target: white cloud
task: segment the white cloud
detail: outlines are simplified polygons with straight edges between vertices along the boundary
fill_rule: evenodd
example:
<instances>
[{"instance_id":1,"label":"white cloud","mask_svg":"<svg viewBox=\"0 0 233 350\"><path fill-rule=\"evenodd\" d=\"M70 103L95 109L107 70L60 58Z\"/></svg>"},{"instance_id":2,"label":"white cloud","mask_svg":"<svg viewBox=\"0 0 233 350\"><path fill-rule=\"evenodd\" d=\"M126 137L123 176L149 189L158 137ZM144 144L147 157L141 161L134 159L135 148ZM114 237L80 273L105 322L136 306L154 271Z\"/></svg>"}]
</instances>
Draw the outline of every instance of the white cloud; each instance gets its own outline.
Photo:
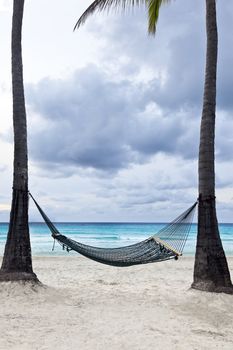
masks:
<instances>
[{"instance_id":1,"label":"white cloud","mask_svg":"<svg viewBox=\"0 0 233 350\"><path fill-rule=\"evenodd\" d=\"M4 12L11 11L12 7L12 1L10 0L0 0L0 12Z\"/></svg>"}]
</instances>

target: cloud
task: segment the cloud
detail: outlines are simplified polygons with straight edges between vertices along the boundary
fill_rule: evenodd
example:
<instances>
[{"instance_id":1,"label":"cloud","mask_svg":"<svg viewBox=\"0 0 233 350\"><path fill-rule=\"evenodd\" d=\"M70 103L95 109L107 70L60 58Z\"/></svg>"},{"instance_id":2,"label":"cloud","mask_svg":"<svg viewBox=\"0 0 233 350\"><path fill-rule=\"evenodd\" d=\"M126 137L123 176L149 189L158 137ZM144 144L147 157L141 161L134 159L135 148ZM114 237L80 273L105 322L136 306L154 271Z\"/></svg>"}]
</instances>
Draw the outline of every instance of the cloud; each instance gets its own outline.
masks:
<instances>
[{"instance_id":1,"label":"cloud","mask_svg":"<svg viewBox=\"0 0 233 350\"><path fill-rule=\"evenodd\" d=\"M228 68L232 66L233 58L233 50L232 52L233 39L231 33L233 26L232 22L233 14L233 8L232 4L225 0L224 1L223 6L218 5L218 28L219 36L218 44L219 48L218 53L218 69L217 100L217 104L221 110L232 113L233 107L232 89L233 81L233 70Z\"/></svg>"},{"instance_id":2,"label":"cloud","mask_svg":"<svg viewBox=\"0 0 233 350\"><path fill-rule=\"evenodd\" d=\"M160 77L164 82L163 89L156 90L156 102L165 108L176 108L183 105L201 106L203 91L205 67L206 40L205 25L205 4L202 0L198 0L193 3L186 0L181 0L162 7L155 37L147 36L147 12L140 8L127 15L115 14L109 14L101 26L102 17L98 22L87 20L87 28L97 39L97 35L106 40L106 44L102 56L103 62L114 62L115 68L120 60L119 56L125 59L121 61L122 65L134 67L139 71L147 71L152 76ZM217 83L218 89L217 102L220 109L226 111L232 110L233 101L231 92L233 81L233 72L230 68L233 60L233 53L232 49L233 41L230 28L232 28L233 8L229 1L223 0L221 7L217 2L217 14L219 38L218 69L218 78ZM127 69L123 72L127 74Z\"/></svg>"},{"instance_id":3,"label":"cloud","mask_svg":"<svg viewBox=\"0 0 233 350\"><path fill-rule=\"evenodd\" d=\"M0 12L6 12L10 11L12 7L11 2L10 0L0 0Z\"/></svg>"},{"instance_id":4,"label":"cloud","mask_svg":"<svg viewBox=\"0 0 233 350\"><path fill-rule=\"evenodd\" d=\"M7 170L8 167L5 165L0 165L0 171L1 173Z\"/></svg>"},{"instance_id":5,"label":"cloud","mask_svg":"<svg viewBox=\"0 0 233 350\"><path fill-rule=\"evenodd\" d=\"M79 5L73 0L69 6L59 3L52 27L50 14L55 4L52 0L49 5L41 0L49 9L43 16L43 27L39 32L36 18L44 6L28 0L24 21L24 72L29 132L29 166L30 189L50 217L56 221L167 221L174 218L195 201L197 194L197 161L205 63L205 3L201 0L192 1L182 0L172 2L167 6L163 6L155 38L147 35L147 15L143 8L124 14L98 14L89 19L80 31L72 33L72 26L78 14L86 5ZM233 74L230 68L233 58L231 29L233 14L233 6L229 0L222 0L218 5L219 47L218 68L218 85L216 139L216 181L219 217L222 221L231 221L233 184L232 179L232 96ZM10 203L12 180L12 130L7 131L12 123L10 78L9 41L3 41L4 76L0 89L2 97L1 141L2 157L1 175L3 184L1 202L5 205ZM5 12L2 26L7 24L6 38L10 32L11 19ZM41 220L36 208L30 205L31 220ZM9 208L0 211L1 220L9 220Z\"/></svg>"},{"instance_id":6,"label":"cloud","mask_svg":"<svg viewBox=\"0 0 233 350\"><path fill-rule=\"evenodd\" d=\"M185 159L196 159L198 155L199 131L204 80L205 52L205 17L200 15L204 10L204 4L199 1L196 6L181 0L181 4L165 7L161 14L156 38L147 37L145 31L146 19L143 12L136 11L130 21L123 17L112 16L110 20L104 16L104 23L112 22L106 33L105 27L99 19L87 27L93 35L98 34L104 42L101 64L90 64L75 71L70 75L60 79L46 78L35 84L28 85L26 90L28 105L33 114L37 114L43 126L34 123L30 131L30 149L32 160L45 169L50 167L57 176L71 176L77 167L97 171L115 174L119 170L138 164L147 162L155 155L160 153L183 157ZM221 161L232 158L230 150L231 138L230 132L224 131L231 121L230 113L232 100L230 94L233 78L224 65L224 61L233 59L233 53L229 49L225 38L230 39L220 11L220 37L224 40L220 46L221 52L219 62L220 71L218 105L220 115L224 114L225 126L218 124L216 129L217 141L217 159ZM231 16L227 15L226 19L229 24Z\"/></svg>"},{"instance_id":7,"label":"cloud","mask_svg":"<svg viewBox=\"0 0 233 350\"><path fill-rule=\"evenodd\" d=\"M96 39L101 38L102 52L101 63L88 65L73 72L70 76L59 79L45 78L36 84L27 86L27 101L31 111L39 115L43 125L30 130L30 147L32 159L43 168L50 167L62 176L70 176L76 167L113 173L137 163L147 163L152 156L160 153L181 156L186 159L196 159L198 155L199 131L204 79L205 57L205 8L203 2L199 1L194 5L190 2L182 0L163 7L158 25L158 29L155 39L146 35L147 18L143 9L137 9L133 14L104 16L96 16L92 22L87 21L87 28ZM232 101L230 87L233 83L233 76L224 64L233 60L233 54L228 43L232 40L228 30L232 16L232 6L226 10L221 7L219 9L220 46L218 94L219 110L225 113L226 126L230 119L230 113ZM225 160L230 154L231 136L227 132L225 138L221 138L223 126L217 132L218 143L217 148L218 160ZM110 23L106 32L106 23Z\"/></svg>"},{"instance_id":8,"label":"cloud","mask_svg":"<svg viewBox=\"0 0 233 350\"><path fill-rule=\"evenodd\" d=\"M192 109L187 108L185 113L179 108L172 110L168 108L163 110L156 101L161 89L161 83L158 79L156 89L154 83L145 84L132 82L129 78L116 81L105 71L94 65L90 65L82 69L76 70L73 75L65 79L56 80L48 78L44 79L37 84L27 86L27 100L31 116L35 114L39 115L38 125L32 121L32 127L30 131L30 151L33 160L42 166L54 168L58 166L89 168L104 171L115 172L132 164L146 162L152 156L158 153L182 154L184 139L186 144L184 155L188 157L197 156L186 149L194 150L196 141L192 135L196 127L189 129L186 122L187 118L193 118ZM189 148L187 146L187 137L191 140Z\"/></svg>"},{"instance_id":9,"label":"cloud","mask_svg":"<svg viewBox=\"0 0 233 350\"><path fill-rule=\"evenodd\" d=\"M92 167L98 169L113 169L125 166L128 162L130 157L129 153L130 151L124 141L127 133L127 118L130 117L128 112L132 103L127 95L129 88L128 84L120 83L116 84L108 80L103 76L101 71L97 70L95 66L89 66L84 69L77 71L70 80L62 81L55 81L47 79L39 83L37 87L30 86L28 89L28 99L30 106L46 120L45 127L38 132L32 130L31 145L31 153L35 160L54 163L63 163L69 165L77 165L83 167ZM131 113L136 109L133 107ZM132 93L128 92L128 96Z\"/></svg>"}]
</instances>

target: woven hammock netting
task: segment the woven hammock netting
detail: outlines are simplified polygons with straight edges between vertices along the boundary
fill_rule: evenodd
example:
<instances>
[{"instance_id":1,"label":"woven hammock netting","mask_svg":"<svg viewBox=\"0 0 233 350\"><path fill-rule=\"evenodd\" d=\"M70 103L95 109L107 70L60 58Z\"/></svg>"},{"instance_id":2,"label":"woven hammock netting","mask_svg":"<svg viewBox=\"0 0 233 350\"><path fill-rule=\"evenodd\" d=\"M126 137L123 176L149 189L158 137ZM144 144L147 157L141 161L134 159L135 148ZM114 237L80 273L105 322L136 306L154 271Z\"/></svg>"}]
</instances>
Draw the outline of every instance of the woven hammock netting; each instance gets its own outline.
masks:
<instances>
[{"instance_id":1,"label":"woven hammock netting","mask_svg":"<svg viewBox=\"0 0 233 350\"><path fill-rule=\"evenodd\" d=\"M51 232L52 233L52 237L62 245L63 249L67 249L67 251L73 250L92 260L105 264L113 266L128 266L162 261L172 259L177 259L182 253L190 231L197 202L173 221L167 225L154 235L138 243L118 248L101 248L88 245L81 243L62 235L41 208L31 194L30 195Z\"/></svg>"}]
</instances>

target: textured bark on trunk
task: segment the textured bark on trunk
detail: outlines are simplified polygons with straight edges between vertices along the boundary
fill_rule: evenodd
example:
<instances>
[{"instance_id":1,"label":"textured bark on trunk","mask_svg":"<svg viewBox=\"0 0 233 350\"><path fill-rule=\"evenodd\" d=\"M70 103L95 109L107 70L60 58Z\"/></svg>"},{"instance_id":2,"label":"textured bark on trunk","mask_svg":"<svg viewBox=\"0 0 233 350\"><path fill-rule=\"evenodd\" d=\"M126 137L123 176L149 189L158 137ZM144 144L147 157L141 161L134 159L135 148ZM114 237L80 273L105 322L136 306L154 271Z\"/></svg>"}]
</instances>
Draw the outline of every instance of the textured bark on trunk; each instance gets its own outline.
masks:
<instances>
[{"instance_id":1,"label":"textured bark on trunk","mask_svg":"<svg viewBox=\"0 0 233 350\"><path fill-rule=\"evenodd\" d=\"M233 290L228 267L225 255L219 233L216 213L215 192L214 146L215 134L216 87L217 57L218 41L216 11L216 0L206 0L206 21L207 43L206 68L203 105L200 135L199 158L199 196L198 219L198 230L196 252L195 259L193 288L206 291L215 292L224 292L233 293Z\"/></svg>"},{"instance_id":2,"label":"textured bark on trunk","mask_svg":"<svg viewBox=\"0 0 233 350\"><path fill-rule=\"evenodd\" d=\"M14 138L14 164L13 187L10 221L9 228L0 275L0 281L28 280L37 281L37 277L33 272L32 265L28 218L28 170L27 147L27 135L26 114L24 94L21 42L22 23L24 6L24 0L14 0L12 24L12 78L13 100L13 116Z\"/></svg>"}]
</instances>

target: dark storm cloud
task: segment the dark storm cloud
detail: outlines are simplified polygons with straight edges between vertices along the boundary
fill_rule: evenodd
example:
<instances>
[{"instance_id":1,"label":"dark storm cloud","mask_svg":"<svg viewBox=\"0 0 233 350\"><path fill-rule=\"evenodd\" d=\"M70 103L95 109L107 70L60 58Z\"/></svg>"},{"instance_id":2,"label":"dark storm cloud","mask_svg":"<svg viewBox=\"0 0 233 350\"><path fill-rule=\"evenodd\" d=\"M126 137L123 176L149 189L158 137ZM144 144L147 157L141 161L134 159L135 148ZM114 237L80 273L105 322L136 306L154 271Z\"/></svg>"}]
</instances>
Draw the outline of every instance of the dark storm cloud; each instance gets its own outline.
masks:
<instances>
[{"instance_id":1,"label":"dark storm cloud","mask_svg":"<svg viewBox=\"0 0 233 350\"><path fill-rule=\"evenodd\" d=\"M152 68L152 70L165 68L167 75L167 79L162 89L156 92L156 96L157 102L165 108L189 105L196 105L201 106L203 92L205 61L206 42L205 25L205 2L201 0L196 0L195 2L184 0L179 0L162 7L158 24L156 36L152 37L147 35L147 17L146 12L141 9L135 10L130 17L113 15L111 17L111 26L98 26L98 35L106 37L109 44L104 52L104 56L113 61L118 59L119 52L122 52L132 60L129 65L133 64L138 69L145 66ZM233 26L233 4L228 0L223 0L217 3L217 12L219 39L218 66L218 91L217 100L219 108L225 110L232 109L233 105L232 89L233 81L233 69L231 69L233 62L233 38L232 34ZM88 28L97 37L96 26L87 22Z\"/></svg>"},{"instance_id":2,"label":"dark storm cloud","mask_svg":"<svg viewBox=\"0 0 233 350\"><path fill-rule=\"evenodd\" d=\"M27 86L27 99L29 106L42 116L46 123L45 127L38 131L33 129L30 133L30 151L33 158L42 164L47 163L55 165L76 165L82 167L89 167L101 170L115 171L121 168L126 167L131 163L144 161L147 157L159 152L175 152L177 140L184 132L184 125L181 118L168 115L163 117L156 106L147 112L147 107L151 105L150 97L152 93L153 85L148 85L147 89L142 89L140 84L133 83L128 80L117 82L111 81L110 77L106 76L103 71L93 65L76 72L71 79L61 81L46 79L35 86Z\"/></svg>"},{"instance_id":3,"label":"dark storm cloud","mask_svg":"<svg viewBox=\"0 0 233 350\"><path fill-rule=\"evenodd\" d=\"M125 143L127 132L127 118L135 109L132 105L128 83L123 83L115 84L102 76L100 71L93 66L90 66L85 69L76 73L71 80L63 81L58 81L44 80L35 88L31 86L28 93L28 100L31 105L38 112L48 121L48 127L40 132L34 132L31 141L31 151L34 158L40 161L46 161L54 163L60 163L75 164L84 167L92 167L98 169L113 169L125 166L131 157L130 150ZM137 106L140 109L140 100Z\"/></svg>"},{"instance_id":4,"label":"dark storm cloud","mask_svg":"<svg viewBox=\"0 0 233 350\"><path fill-rule=\"evenodd\" d=\"M147 17L146 12L141 9L134 11L130 17L112 15L111 20L111 26L106 31L106 26L98 27L98 35L103 36L107 38L107 43L103 58L113 61L117 61L120 53L128 57L130 63L127 62L127 67L134 66L139 70L143 68L149 68L153 71L165 72L166 78L162 86L158 86L158 80L152 78L151 83L155 89L150 89L153 94L151 98L164 108L176 109L188 105L201 105L204 76L205 52L205 18L204 13L205 9L203 1L197 0L194 4L185 0L180 0L162 8L159 21L157 27L157 33L155 37L148 36L147 31ZM96 29L93 25L89 27L93 35L97 35Z\"/></svg>"},{"instance_id":5,"label":"dark storm cloud","mask_svg":"<svg viewBox=\"0 0 233 350\"><path fill-rule=\"evenodd\" d=\"M191 2L180 0L163 9L158 26L156 38L146 37L146 18L145 13L138 11L128 21L124 16L112 19L107 31L105 26L99 26L97 32L94 24L91 29L106 40L102 60L103 69L94 65L90 65L75 72L71 78L59 80L45 79L38 83L27 87L27 100L30 107L44 119L46 125L38 130L30 129L30 149L32 158L46 168L48 163L54 168L64 166L64 173L72 173L69 167L91 168L111 172L127 167L131 164L145 162L152 156L158 153L174 154L190 159L197 158L199 126L203 90L205 55L205 10L203 1ZM233 105L231 90L233 83L233 72L229 67L233 59L233 52L229 44L232 40L230 28L233 16L232 10L233 6L228 5L225 10L223 6L218 6L220 35L219 75L218 88L218 106L221 111L229 112ZM219 141L217 146L219 159L231 157L229 149L231 136L221 139L221 130L217 131ZM136 83L135 76L142 70L151 72L151 77ZM106 69L110 61L120 75L117 80L112 76L111 69ZM121 57L128 57L123 63L119 63Z\"/></svg>"}]
</instances>

